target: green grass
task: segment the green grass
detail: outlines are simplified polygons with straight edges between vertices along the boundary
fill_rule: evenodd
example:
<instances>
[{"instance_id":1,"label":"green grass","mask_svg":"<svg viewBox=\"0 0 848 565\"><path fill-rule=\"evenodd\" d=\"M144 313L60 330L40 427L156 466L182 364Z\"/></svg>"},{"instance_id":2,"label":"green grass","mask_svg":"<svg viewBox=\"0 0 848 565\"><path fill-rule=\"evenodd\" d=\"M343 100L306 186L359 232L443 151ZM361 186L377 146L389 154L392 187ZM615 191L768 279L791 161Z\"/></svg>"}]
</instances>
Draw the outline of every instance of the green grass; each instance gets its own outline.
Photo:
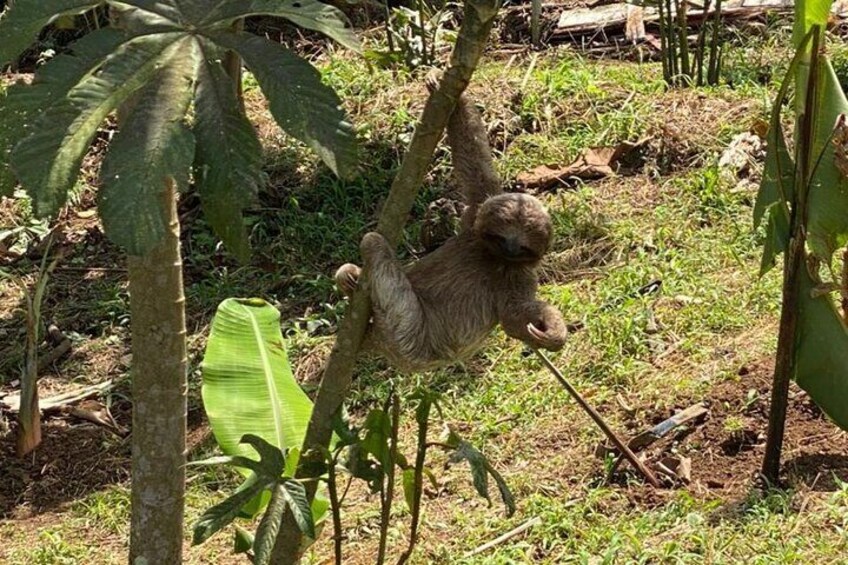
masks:
<instances>
[{"instance_id":1,"label":"green grass","mask_svg":"<svg viewBox=\"0 0 848 565\"><path fill-rule=\"evenodd\" d=\"M780 282L778 272L759 279L760 238L751 227L752 192L719 173L715 162L733 136L767 117L772 93L785 61L785 40L766 36L730 46L724 73L733 86L667 93L658 65L591 61L561 49L516 62L487 58L469 89L493 129L497 167L506 180L541 164L566 164L587 148L650 137L653 154L638 174L586 183L543 198L551 211L556 237L541 294L560 308L567 319L586 323L552 359L617 429L635 432L617 402L617 396L636 408L635 425L639 430L669 411L708 396L712 386L737 377L739 367L773 355ZM441 455L431 465L444 480L438 498L425 498L424 535L415 563L838 563L845 556L848 488L818 493L799 485L794 491L725 499L691 488L636 502L625 488L600 485L604 463L591 454L601 435L534 358L523 356L523 347L496 331L487 347L469 363L422 377L400 377L378 360L363 360L348 401L354 416L361 416L393 387L405 394L422 380L443 394L444 417L485 452L516 492L519 514L506 520L498 503L488 509L473 492L465 465L441 471ZM255 257L249 265L236 264L221 250L200 214L189 215L184 241L191 356L190 408L199 411L199 360L211 316L220 301L231 296L262 296L281 307L293 364L329 342L346 305L334 290L331 277L335 266L358 258L358 240L373 225L420 110L424 90L417 76L369 68L362 60L341 54L321 62L326 81L338 90L364 139L362 174L346 182L337 179L301 146L280 135L256 99L251 77L246 78L248 105L264 136L267 183L259 206L247 214ZM5 563L122 563L128 531L129 494L125 484L90 494L38 522L0 521L0 559ZM48 297L47 315L71 322L93 357L116 359L127 353L127 296L121 275L92 280L83 288ZM371 562L377 533L376 501L355 488L345 511L350 563ZM238 484L234 474L211 469L189 469L187 525ZM451 157L442 147L413 210L402 251L408 258L418 247L417 230L428 203L445 193ZM187 562L231 562L229 531L187 552ZM534 516L543 520L532 531L479 556L465 559L466 552ZM105 242L87 239L71 264L121 257ZM406 412L402 448L412 453L412 415ZM330 552L327 532L308 559L316 563ZM635 291L654 280L662 280L661 293L639 297ZM848 69L848 50L835 46L836 69ZM725 419L728 434L742 429L741 413ZM209 439L190 456L197 460L215 452ZM30 221L25 198L16 203L19 223ZM393 538L399 548L407 530L399 526ZM15 317L3 315L2 327L15 327Z\"/></svg>"}]
</instances>

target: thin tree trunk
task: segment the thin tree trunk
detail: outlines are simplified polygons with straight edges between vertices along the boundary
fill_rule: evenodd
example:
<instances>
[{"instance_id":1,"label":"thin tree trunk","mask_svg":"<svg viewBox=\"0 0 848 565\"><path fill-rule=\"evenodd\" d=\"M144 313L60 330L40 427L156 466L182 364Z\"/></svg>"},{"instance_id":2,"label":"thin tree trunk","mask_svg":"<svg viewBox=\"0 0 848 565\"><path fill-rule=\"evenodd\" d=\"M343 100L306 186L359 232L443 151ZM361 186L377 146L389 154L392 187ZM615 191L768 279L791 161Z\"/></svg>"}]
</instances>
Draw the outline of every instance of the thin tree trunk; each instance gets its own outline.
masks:
<instances>
[{"instance_id":1,"label":"thin tree trunk","mask_svg":"<svg viewBox=\"0 0 848 565\"><path fill-rule=\"evenodd\" d=\"M499 0L466 0L462 24L449 65L438 87L428 98L423 113L381 213L377 229L390 243L397 244L423 179L429 167L434 152L459 97L465 89L480 59L500 5ZM342 405L349 389L356 359L367 327L371 307L369 293L361 291L353 294L348 314L341 323L335 344L326 365L308 427L297 472L297 478L318 477L324 464L323 451L329 444L333 427L333 417ZM297 563L301 554L302 536L290 512L286 512L271 560L276 565ZM311 481L306 484L308 500L314 499L317 482ZM366 268L360 278L361 289L368 289L368 272Z\"/></svg>"},{"instance_id":2,"label":"thin tree trunk","mask_svg":"<svg viewBox=\"0 0 848 565\"><path fill-rule=\"evenodd\" d=\"M531 38L533 47L537 49L541 49L541 29L540 31L541 22L542 0L531 0Z\"/></svg>"},{"instance_id":3,"label":"thin tree trunk","mask_svg":"<svg viewBox=\"0 0 848 565\"><path fill-rule=\"evenodd\" d=\"M811 153L813 149L816 101L818 88L818 62L819 34L817 30L812 41L809 74L807 78L803 112L798 122L796 155L795 196L792 208L790 222L791 237L784 261L783 284L783 296L777 352L772 386L766 447L762 467L762 474L768 483L774 485L778 484L790 381L795 374L797 329L800 286L800 271L805 268L806 250L807 198L814 157Z\"/></svg>"},{"instance_id":4,"label":"thin tree trunk","mask_svg":"<svg viewBox=\"0 0 848 565\"><path fill-rule=\"evenodd\" d=\"M131 565L158 564L179 565L182 561L183 517L184 508L186 409L186 335L182 271L175 185L168 181L163 194L169 227L163 240L146 256L128 258L132 340L132 385L133 407L132 442L132 511L130 561Z\"/></svg>"}]
</instances>

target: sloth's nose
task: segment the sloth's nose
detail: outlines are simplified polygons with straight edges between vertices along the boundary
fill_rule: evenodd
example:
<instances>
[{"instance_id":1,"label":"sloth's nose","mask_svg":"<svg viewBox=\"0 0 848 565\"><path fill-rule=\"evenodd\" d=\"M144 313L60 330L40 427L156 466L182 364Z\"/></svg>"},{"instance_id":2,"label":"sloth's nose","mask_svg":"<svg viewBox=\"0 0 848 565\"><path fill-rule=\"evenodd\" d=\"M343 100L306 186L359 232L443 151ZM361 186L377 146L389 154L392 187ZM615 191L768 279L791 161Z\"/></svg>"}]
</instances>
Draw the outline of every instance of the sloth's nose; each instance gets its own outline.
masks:
<instances>
[{"instance_id":1,"label":"sloth's nose","mask_svg":"<svg viewBox=\"0 0 848 565\"><path fill-rule=\"evenodd\" d=\"M512 237L508 237L503 239L501 245L503 253L507 256L516 257L520 255L522 251L522 248L518 238Z\"/></svg>"}]
</instances>

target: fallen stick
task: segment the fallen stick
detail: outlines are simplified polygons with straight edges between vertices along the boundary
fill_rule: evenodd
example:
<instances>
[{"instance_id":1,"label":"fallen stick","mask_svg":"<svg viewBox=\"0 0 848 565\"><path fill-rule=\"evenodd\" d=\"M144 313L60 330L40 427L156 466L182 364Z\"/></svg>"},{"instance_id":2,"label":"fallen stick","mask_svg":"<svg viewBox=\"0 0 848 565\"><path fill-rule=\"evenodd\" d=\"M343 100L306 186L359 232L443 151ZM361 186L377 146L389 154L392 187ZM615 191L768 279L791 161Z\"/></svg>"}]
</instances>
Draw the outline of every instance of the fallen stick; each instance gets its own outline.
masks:
<instances>
[{"instance_id":1,"label":"fallen stick","mask_svg":"<svg viewBox=\"0 0 848 565\"><path fill-rule=\"evenodd\" d=\"M480 554L521 534L542 522L541 518L537 516L531 519L517 527L482 545L467 553L465 557L471 557Z\"/></svg>"},{"instance_id":2,"label":"fallen stick","mask_svg":"<svg viewBox=\"0 0 848 565\"><path fill-rule=\"evenodd\" d=\"M540 350L534 349L535 353L539 356L543 363L562 385L567 391L588 414L597 425L628 460L646 479L650 484L656 488L660 488L661 484L654 474L612 430L606 423L597 411L587 403L587 401L568 382L562 374Z\"/></svg>"},{"instance_id":3,"label":"fallen stick","mask_svg":"<svg viewBox=\"0 0 848 565\"><path fill-rule=\"evenodd\" d=\"M55 396L44 399L40 401L40 411L45 412L57 409L108 391L117 383L111 379L103 382L71 391ZM19 411L20 407L20 394L15 394L4 397L0 399L0 406L5 407L9 411L15 413Z\"/></svg>"}]
</instances>

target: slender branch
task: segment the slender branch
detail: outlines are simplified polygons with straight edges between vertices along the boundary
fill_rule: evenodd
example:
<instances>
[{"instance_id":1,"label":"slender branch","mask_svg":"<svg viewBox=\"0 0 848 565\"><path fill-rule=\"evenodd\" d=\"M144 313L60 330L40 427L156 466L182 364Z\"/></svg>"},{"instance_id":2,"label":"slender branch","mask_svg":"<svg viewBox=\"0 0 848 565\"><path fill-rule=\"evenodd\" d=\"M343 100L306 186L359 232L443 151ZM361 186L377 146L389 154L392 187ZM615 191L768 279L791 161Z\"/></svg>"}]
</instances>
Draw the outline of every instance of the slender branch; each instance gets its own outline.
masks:
<instances>
[{"instance_id":1,"label":"slender branch","mask_svg":"<svg viewBox=\"0 0 848 565\"><path fill-rule=\"evenodd\" d=\"M783 296L777 352L772 386L766 447L763 461L762 474L766 481L775 486L778 482L788 400L789 385L795 370L795 355L800 287L800 270L806 268L805 259L807 196L809 190L816 114L816 103L818 87L818 62L820 34L817 26L813 26L810 66L803 112L800 118L798 141L796 152L795 202L792 207L790 222L791 237L784 261L783 282Z\"/></svg>"},{"instance_id":2,"label":"slender branch","mask_svg":"<svg viewBox=\"0 0 848 565\"><path fill-rule=\"evenodd\" d=\"M482 54L500 4L500 0L468 0L465 4L463 23L456 41L449 65L438 88L430 94L411 142L380 215L378 230L388 241L397 244L434 152L459 97L465 89ZM335 344L327 362L307 430L297 472L298 477L318 476L313 472L324 465L320 449L328 446L331 438L333 416L341 406L349 388L356 359L367 328L371 306L368 292L358 292L353 295L348 314L341 323ZM300 557L302 536L291 513L287 511L270 561L275 565L296 563ZM369 274L366 268L361 275L362 288L367 289ZM308 500L313 500L315 493L315 484L307 487Z\"/></svg>"},{"instance_id":3,"label":"slender branch","mask_svg":"<svg viewBox=\"0 0 848 565\"><path fill-rule=\"evenodd\" d=\"M647 467L613 431L606 423L600 415L579 393L564 377L560 371L554 366L544 353L539 350L535 349L536 354L539 356L543 363L581 407L587 412L592 419L601 429L605 434L628 460L648 481L653 486L657 488L661 486L658 480L651 470Z\"/></svg>"},{"instance_id":4,"label":"slender branch","mask_svg":"<svg viewBox=\"0 0 848 565\"><path fill-rule=\"evenodd\" d=\"M338 494L337 486L336 463L336 458L332 457L328 468L328 490L334 530L334 556L336 565L342 565L343 561L343 555L341 511L341 503Z\"/></svg>"},{"instance_id":5,"label":"slender branch","mask_svg":"<svg viewBox=\"0 0 848 565\"><path fill-rule=\"evenodd\" d=\"M381 510L380 537L377 561L377 565L382 565L385 560L385 556L389 524L391 517L391 510L394 494L395 470L395 462L397 458L398 446L400 403L398 395L392 392L391 397L391 433L389 449L389 464L386 470L386 480L385 495L381 500Z\"/></svg>"},{"instance_id":6,"label":"slender branch","mask_svg":"<svg viewBox=\"0 0 848 565\"><path fill-rule=\"evenodd\" d=\"M413 503L409 543L407 548L398 560L397 565L404 565L411 556L418 539L421 510L421 499L423 488L423 472L427 449L427 436L431 403L429 399L424 398L420 401L426 404L418 408L420 412L416 416L419 425L416 458L414 469Z\"/></svg>"}]
</instances>

